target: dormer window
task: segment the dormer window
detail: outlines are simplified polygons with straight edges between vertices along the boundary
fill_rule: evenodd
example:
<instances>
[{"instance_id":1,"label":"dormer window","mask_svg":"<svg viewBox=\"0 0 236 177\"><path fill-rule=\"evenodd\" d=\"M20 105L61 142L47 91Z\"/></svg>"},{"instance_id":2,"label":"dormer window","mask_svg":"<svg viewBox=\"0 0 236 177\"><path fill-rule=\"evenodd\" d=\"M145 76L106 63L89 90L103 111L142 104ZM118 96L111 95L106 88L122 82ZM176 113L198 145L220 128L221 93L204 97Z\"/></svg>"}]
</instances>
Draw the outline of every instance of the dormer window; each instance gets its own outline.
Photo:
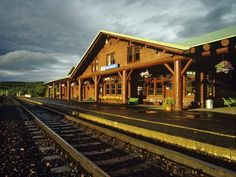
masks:
<instances>
[{"instance_id":1,"label":"dormer window","mask_svg":"<svg viewBox=\"0 0 236 177\"><path fill-rule=\"evenodd\" d=\"M140 46L134 45L130 45L129 47L128 45L127 52L127 61L128 63L135 62L139 61L140 59Z\"/></svg>"},{"instance_id":2,"label":"dormer window","mask_svg":"<svg viewBox=\"0 0 236 177\"><path fill-rule=\"evenodd\" d=\"M107 54L106 59L106 63L107 67L109 65L115 64L115 52L109 54Z\"/></svg>"}]
</instances>

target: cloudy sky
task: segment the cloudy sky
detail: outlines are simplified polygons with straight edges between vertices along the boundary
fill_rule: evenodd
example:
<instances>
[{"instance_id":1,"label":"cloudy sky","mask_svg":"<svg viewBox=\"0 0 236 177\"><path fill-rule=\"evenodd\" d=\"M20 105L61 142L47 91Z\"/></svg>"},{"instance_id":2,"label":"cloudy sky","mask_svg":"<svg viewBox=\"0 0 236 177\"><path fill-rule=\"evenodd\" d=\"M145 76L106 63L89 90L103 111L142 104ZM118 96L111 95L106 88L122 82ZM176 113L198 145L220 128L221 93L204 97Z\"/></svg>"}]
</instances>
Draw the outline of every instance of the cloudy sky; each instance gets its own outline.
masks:
<instances>
[{"instance_id":1,"label":"cloudy sky","mask_svg":"<svg viewBox=\"0 0 236 177\"><path fill-rule=\"evenodd\" d=\"M236 25L236 0L170 0L0 0L0 81L48 81L66 75L70 68L79 62L81 57L89 45L100 29L123 33L165 42L176 42L222 28L229 26Z\"/></svg>"}]
</instances>

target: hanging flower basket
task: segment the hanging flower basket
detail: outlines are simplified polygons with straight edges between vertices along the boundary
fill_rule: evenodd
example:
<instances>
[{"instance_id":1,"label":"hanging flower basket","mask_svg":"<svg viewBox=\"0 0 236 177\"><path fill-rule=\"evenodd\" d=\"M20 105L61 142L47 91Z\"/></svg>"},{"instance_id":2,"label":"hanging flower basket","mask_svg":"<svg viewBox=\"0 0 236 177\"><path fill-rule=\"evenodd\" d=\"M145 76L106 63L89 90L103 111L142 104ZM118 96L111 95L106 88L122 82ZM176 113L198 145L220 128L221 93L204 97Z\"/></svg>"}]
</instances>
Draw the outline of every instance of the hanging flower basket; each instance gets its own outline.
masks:
<instances>
[{"instance_id":1,"label":"hanging flower basket","mask_svg":"<svg viewBox=\"0 0 236 177\"><path fill-rule=\"evenodd\" d=\"M229 61L225 60L224 60L219 63L215 65L216 71L216 73L220 73L221 72L227 74L234 69L234 68Z\"/></svg>"}]
</instances>

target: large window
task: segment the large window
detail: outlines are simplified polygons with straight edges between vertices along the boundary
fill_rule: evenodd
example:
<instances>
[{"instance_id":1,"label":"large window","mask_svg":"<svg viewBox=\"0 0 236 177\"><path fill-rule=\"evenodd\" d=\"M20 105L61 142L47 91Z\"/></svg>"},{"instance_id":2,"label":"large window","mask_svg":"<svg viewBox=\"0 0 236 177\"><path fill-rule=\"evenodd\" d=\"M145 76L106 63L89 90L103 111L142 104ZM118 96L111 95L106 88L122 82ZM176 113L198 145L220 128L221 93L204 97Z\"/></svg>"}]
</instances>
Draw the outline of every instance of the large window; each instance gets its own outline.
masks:
<instances>
[{"instance_id":1,"label":"large window","mask_svg":"<svg viewBox=\"0 0 236 177\"><path fill-rule=\"evenodd\" d=\"M133 62L139 61L140 59L140 46L134 45L130 45L129 47L128 45L127 52L127 61L128 63Z\"/></svg>"},{"instance_id":2,"label":"large window","mask_svg":"<svg viewBox=\"0 0 236 177\"><path fill-rule=\"evenodd\" d=\"M162 82L157 82L156 85L156 95L162 95L163 91L162 90Z\"/></svg>"},{"instance_id":3,"label":"large window","mask_svg":"<svg viewBox=\"0 0 236 177\"><path fill-rule=\"evenodd\" d=\"M154 83L150 83L148 87L148 95L154 95Z\"/></svg>"},{"instance_id":4,"label":"large window","mask_svg":"<svg viewBox=\"0 0 236 177\"><path fill-rule=\"evenodd\" d=\"M108 95L120 95L122 92L122 86L120 80L114 80L110 81L107 81L107 83L105 83L105 94Z\"/></svg>"},{"instance_id":5,"label":"large window","mask_svg":"<svg viewBox=\"0 0 236 177\"><path fill-rule=\"evenodd\" d=\"M196 88L195 83L195 78L196 74L195 71L187 71L186 74L186 95L188 96L195 95Z\"/></svg>"},{"instance_id":6,"label":"large window","mask_svg":"<svg viewBox=\"0 0 236 177\"><path fill-rule=\"evenodd\" d=\"M121 90L122 88L121 83L117 83L117 94L121 94Z\"/></svg>"},{"instance_id":7,"label":"large window","mask_svg":"<svg viewBox=\"0 0 236 177\"><path fill-rule=\"evenodd\" d=\"M113 64L115 64L115 52L109 54L107 54L106 59L106 64L107 66Z\"/></svg>"}]
</instances>

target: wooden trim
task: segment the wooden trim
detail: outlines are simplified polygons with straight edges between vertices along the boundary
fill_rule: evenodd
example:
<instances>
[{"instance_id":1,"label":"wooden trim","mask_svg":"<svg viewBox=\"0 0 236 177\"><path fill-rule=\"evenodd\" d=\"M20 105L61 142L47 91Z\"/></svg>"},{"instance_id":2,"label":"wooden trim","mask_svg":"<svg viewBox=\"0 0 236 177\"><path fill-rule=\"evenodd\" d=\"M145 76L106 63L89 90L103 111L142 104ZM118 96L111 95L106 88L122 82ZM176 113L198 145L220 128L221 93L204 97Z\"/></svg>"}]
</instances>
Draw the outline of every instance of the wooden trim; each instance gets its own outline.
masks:
<instances>
[{"instance_id":1,"label":"wooden trim","mask_svg":"<svg viewBox=\"0 0 236 177\"><path fill-rule=\"evenodd\" d=\"M133 70L132 68L126 78L126 81L129 79L131 74L132 74Z\"/></svg>"},{"instance_id":2,"label":"wooden trim","mask_svg":"<svg viewBox=\"0 0 236 177\"><path fill-rule=\"evenodd\" d=\"M163 65L169 70L172 75L174 75L174 72L172 68L166 63Z\"/></svg>"},{"instance_id":3,"label":"wooden trim","mask_svg":"<svg viewBox=\"0 0 236 177\"><path fill-rule=\"evenodd\" d=\"M182 70L181 72L181 76L186 72L189 66L193 63L193 59L190 59L186 64Z\"/></svg>"}]
</instances>

